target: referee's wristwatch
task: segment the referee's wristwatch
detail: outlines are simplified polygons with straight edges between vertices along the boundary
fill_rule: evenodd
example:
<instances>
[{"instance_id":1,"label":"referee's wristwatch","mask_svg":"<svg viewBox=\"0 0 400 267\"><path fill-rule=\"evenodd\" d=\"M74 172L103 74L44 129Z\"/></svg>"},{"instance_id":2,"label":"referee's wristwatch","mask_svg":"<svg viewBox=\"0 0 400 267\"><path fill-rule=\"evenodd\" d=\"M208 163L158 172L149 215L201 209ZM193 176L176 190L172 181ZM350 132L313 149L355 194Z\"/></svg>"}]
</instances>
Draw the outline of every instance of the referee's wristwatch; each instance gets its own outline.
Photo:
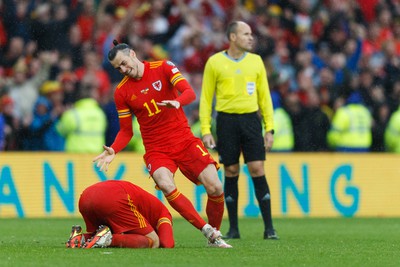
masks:
<instances>
[{"instance_id":1,"label":"referee's wristwatch","mask_svg":"<svg viewBox=\"0 0 400 267\"><path fill-rule=\"evenodd\" d=\"M275 132L274 129L271 130L267 132L271 133L273 136Z\"/></svg>"}]
</instances>

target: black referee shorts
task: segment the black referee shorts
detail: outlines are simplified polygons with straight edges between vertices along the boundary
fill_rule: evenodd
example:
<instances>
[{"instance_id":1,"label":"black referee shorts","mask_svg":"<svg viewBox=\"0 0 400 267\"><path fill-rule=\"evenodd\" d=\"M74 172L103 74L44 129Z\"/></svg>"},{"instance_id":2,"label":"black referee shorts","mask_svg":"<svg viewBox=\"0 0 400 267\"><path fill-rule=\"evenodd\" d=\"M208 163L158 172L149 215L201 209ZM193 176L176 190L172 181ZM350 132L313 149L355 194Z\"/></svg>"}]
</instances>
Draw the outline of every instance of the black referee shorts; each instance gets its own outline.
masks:
<instances>
[{"instance_id":1,"label":"black referee shorts","mask_svg":"<svg viewBox=\"0 0 400 267\"><path fill-rule=\"evenodd\" d=\"M231 114L220 112L218 112L216 119L217 148L218 150L220 163L228 166L239 163L240 154L243 152L244 163L253 161L266 160L265 151L261 119L257 112L244 114Z\"/></svg>"}]
</instances>

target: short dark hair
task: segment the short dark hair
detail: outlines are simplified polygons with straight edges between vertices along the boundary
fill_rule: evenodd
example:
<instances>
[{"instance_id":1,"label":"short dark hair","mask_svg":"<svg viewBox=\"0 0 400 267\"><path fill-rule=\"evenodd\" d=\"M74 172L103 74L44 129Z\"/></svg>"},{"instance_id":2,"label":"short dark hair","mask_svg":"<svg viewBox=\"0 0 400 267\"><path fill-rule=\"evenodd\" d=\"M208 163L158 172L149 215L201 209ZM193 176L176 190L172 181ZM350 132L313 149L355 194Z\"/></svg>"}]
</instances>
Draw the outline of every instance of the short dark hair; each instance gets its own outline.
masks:
<instances>
[{"instance_id":1,"label":"short dark hair","mask_svg":"<svg viewBox=\"0 0 400 267\"><path fill-rule=\"evenodd\" d=\"M125 43L120 43L116 45L109 51L108 56L108 60L111 61L115 58L118 51L121 51L126 54L129 54L129 52L131 49L131 47Z\"/></svg>"},{"instance_id":2,"label":"short dark hair","mask_svg":"<svg viewBox=\"0 0 400 267\"><path fill-rule=\"evenodd\" d=\"M238 21L234 21L230 23L229 23L228 27L227 25L226 35L228 39L229 41L230 39L230 34L232 33L236 33L238 25Z\"/></svg>"}]
</instances>

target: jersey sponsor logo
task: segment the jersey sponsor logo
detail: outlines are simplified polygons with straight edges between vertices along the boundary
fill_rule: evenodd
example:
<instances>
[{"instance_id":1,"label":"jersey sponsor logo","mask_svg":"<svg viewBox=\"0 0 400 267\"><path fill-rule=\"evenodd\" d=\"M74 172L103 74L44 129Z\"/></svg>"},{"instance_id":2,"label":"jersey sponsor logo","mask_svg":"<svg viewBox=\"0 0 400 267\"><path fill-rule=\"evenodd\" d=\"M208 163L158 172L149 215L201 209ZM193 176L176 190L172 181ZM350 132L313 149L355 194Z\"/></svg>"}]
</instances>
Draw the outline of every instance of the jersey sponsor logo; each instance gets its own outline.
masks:
<instances>
[{"instance_id":1,"label":"jersey sponsor logo","mask_svg":"<svg viewBox=\"0 0 400 267\"><path fill-rule=\"evenodd\" d=\"M171 69L172 73L175 74L175 73L179 72L179 70L176 66L175 68Z\"/></svg>"},{"instance_id":2,"label":"jersey sponsor logo","mask_svg":"<svg viewBox=\"0 0 400 267\"><path fill-rule=\"evenodd\" d=\"M152 83L153 88L158 91L160 91L162 87L162 84L160 80L157 81Z\"/></svg>"},{"instance_id":3,"label":"jersey sponsor logo","mask_svg":"<svg viewBox=\"0 0 400 267\"><path fill-rule=\"evenodd\" d=\"M175 66L175 64L174 63L170 61L166 61L167 64L171 66Z\"/></svg>"},{"instance_id":4,"label":"jersey sponsor logo","mask_svg":"<svg viewBox=\"0 0 400 267\"><path fill-rule=\"evenodd\" d=\"M247 82L247 85L246 86L248 94L251 95L253 94L256 86L255 87L255 82Z\"/></svg>"},{"instance_id":5,"label":"jersey sponsor logo","mask_svg":"<svg viewBox=\"0 0 400 267\"><path fill-rule=\"evenodd\" d=\"M149 90L149 88L146 88L140 91L142 94L147 94Z\"/></svg>"}]
</instances>

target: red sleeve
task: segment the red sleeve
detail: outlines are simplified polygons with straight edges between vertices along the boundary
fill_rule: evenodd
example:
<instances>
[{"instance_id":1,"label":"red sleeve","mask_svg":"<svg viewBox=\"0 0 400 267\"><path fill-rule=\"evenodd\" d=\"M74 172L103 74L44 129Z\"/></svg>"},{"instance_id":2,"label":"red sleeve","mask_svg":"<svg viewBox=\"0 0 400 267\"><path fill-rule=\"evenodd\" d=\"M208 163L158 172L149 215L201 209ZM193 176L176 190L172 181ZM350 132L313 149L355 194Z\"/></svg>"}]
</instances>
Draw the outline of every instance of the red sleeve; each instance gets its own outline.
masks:
<instances>
[{"instance_id":1,"label":"red sleeve","mask_svg":"<svg viewBox=\"0 0 400 267\"><path fill-rule=\"evenodd\" d=\"M127 117L129 118L125 118L119 119L120 127L120 129L111 147L114 149L115 153L117 153L126 147L130 141L133 135L132 124L132 117Z\"/></svg>"},{"instance_id":2,"label":"red sleeve","mask_svg":"<svg viewBox=\"0 0 400 267\"><path fill-rule=\"evenodd\" d=\"M182 106L186 105L192 102L196 99L196 95L194 91L186 79L183 79L176 84L176 88L180 93L180 94L175 100L179 102L181 105Z\"/></svg>"},{"instance_id":3,"label":"red sleeve","mask_svg":"<svg viewBox=\"0 0 400 267\"><path fill-rule=\"evenodd\" d=\"M177 67L170 61L164 61L164 71L172 85L178 90L180 94L175 100L179 102L182 106L186 105L192 102L196 99L196 95L192 87L181 73Z\"/></svg>"},{"instance_id":4,"label":"red sleeve","mask_svg":"<svg viewBox=\"0 0 400 267\"><path fill-rule=\"evenodd\" d=\"M130 141L133 135L132 120L131 112L130 112L129 108L124 105L123 97L119 94L115 94L114 97L119 119L120 130L119 131L111 147L114 149L115 153L117 153L126 147Z\"/></svg>"}]
</instances>

